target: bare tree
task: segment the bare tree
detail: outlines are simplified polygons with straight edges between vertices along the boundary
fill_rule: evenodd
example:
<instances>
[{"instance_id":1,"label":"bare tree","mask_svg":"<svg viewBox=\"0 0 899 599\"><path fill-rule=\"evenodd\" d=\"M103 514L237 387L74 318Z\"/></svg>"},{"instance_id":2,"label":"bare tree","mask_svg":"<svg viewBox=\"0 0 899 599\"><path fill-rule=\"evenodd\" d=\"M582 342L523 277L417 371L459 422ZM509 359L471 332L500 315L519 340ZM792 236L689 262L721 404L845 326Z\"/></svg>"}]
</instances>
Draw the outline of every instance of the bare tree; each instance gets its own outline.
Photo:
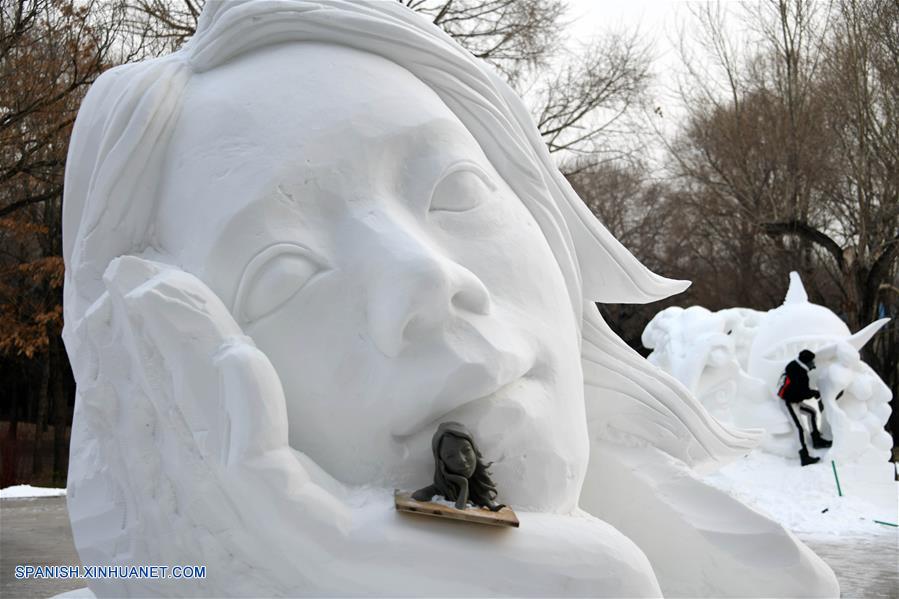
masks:
<instances>
[{"instance_id":1,"label":"bare tree","mask_svg":"<svg viewBox=\"0 0 899 599\"><path fill-rule=\"evenodd\" d=\"M773 292L764 285L773 278L779 283L784 267L801 270L814 291L820 279L815 277L816 250L808 240L798 239L789 243L781 238L760 238L764 223L783 221L823 222L829 218L821 197L827 178L835 176L832 132L820 125L827 109L819 85L827 19L818 5L806 0L769 0L744 7L743 21L755 25L755 39L737 41L731 34L724 5L708 3L694 12L702 34L700 43L706 62L687 61L689 78L681 93L688 113L687 123L678 141L669 146L678 173L700 188L687 201L695 201L696 216L712 230L725 230L717 250L735 263L734 290L738 297L761 304ZM716 218L699 217L704 211Z\"/></svg>"},{"instance_id":2,"label":"bare tree","mask_svg":"<svg viewBox=\"0 0 899 599\"><path fill-rule=\"evenodd\" d=\"M669 199L670 191L664 183L649 181L645 172L639 165L612 162L599 164L567 176L569 181L587 206L618 240L649 262L657 264L664 260L663 248L658 237L664 234L669 213L674 207Z\"/></svg>"},{"instance_id":3,"label":"bare tree","mask_svg":"<svg viewBox=\"0 0 899 599\"><path fill-rule=\"evenodd\" d=\"M0 352L5 372L38 380L28 395L34 405L36 429L32 468L39 475L43 468L41 444L44 428L52 418L55 428L54 474L57 482L64 478L69 397L64 396L61 381L68 369L59 338L62 323L61 294L63 267L61 252L61 209L65 161L70 133L81 98L98 75L111 64L109 57L117 42L118 29L110 18L115 16L108 7L93 1L59 0L19 0L0 7L0 143L0 299ZM15 448L15 426L11 426L5 444L7 453Z\"/></svg>"},{"instance_id":4,"label":"bare tree","mask_svg":"<svg viewBox=\"0 0 899 599\"><path fill-rule=\"evenodd\" d=\"M110 0L121 8L126 14L125 22L127 34L141 40L147 55L156 56L169 53L179 48L192 36L196 29L198 19L205 0Z\"/></svg>"},{"instance_id":5,"label":"bare tree","mask_svg":"<svg viewBox=\"0 0 899 599\"><path fill-rule=\"evenodd\" d=\"M429 18L475 56L491 63L514 85L531 71L546 66L548 60L558 49L564 24L562 20L566 6L561 0L400 0L399 2Z\"/></svg>"},{"instance_id":6,"label":"bare tree","mask_svg":"<svg viewBox=\"0 0 899 599\"><path fill-rule=\"evenodd\" d=\"M535 103L539 108L536 118L538 128L544 137L550 152L562 152L573 156L565 166L567 171L573 172L603 161L618 160L633 161L638 145L634 143L642 126L632 117L641 118L648 107L648 84L651 78L650 69L651 61L650 48L635 31L628 33L615 33L596 39L576 53L572 53L555 73L543 77Z\"/></svg>"},{"instance_id":7,"label":"bare tree","mask_svg":"<svg viewBox=\"0 0 899 599\"><path fill-rule=\"evenodd\" d=\"M897 38L899 4L875 0L844 0L831 4L801 0L769 0L753 4L745 17L755 28L751 45L739 46L728 34L720 5L704 5L697 15L705 33L704 50L716 72L689 64L691 87L683 93L688 107L688 119L678 139L669 146L679 176L685 214L690 214L694 244L720 258L716 270L733 282L740 305L761 306L782 283L784 270L801 269L817 301L834 306L854 330L899 306L893 291L899 266L899 171L897 167L897 110L899 99ZM896 370L896 336L893 323L866 352L866 358L896 391L899 375Z\"/></svg>"},{"instance_id":8,"label":"bare tree","mask_svg":"<svg viewBox=\"0 0 899 599\"><path fill-rule=\"evenodd\" d=\"M825 58L825 68L819 90L827 109L819 124L833 133L833 165L840 176L827 178L828 185L820 190L828 218L819 223L798 213L787 219L765 223L766 232L773 235L793 235L819 247L830 258L824 264L832 273L844 298L844 308L851 325L857 327L877 316L878 300L883 285L889 285L899 259L899 102L899 56L896 32L899 28L899 5L888 2L848 0L840 2L833 34Z\"/></svg>"},{"instance_id":9,"label":"bare tree","mask_svg":"<svg viewBox=\"0 0 899 599\"><path fill-rule=\"evenodd\" d=\"M428 16L475 56L489 62L516 88L530 98L536 123L551 153L559 153L563 170L572 173L604 161L630 159L637 148L633 142L640 127L632 116L646 108L647 86L650 77L650 47L637 32L615 32L598 37L574 49L562 46L566 4L561 0L398 0L403 4Z\"/></svg>"}]
</instances>

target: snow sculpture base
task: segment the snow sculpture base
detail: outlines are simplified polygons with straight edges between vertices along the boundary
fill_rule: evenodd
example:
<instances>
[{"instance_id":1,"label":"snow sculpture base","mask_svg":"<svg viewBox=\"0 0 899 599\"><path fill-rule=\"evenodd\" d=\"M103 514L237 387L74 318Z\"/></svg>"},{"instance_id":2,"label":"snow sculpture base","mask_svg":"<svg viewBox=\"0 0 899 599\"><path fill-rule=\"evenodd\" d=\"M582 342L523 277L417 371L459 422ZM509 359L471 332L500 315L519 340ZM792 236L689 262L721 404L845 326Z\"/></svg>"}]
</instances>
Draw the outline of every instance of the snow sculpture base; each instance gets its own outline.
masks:
<instances>
[{"instance_id":1,"label":"snow sculpture base","mask_svg":"<svg viewBox=\"0 0 899 599\"><path fill-rule=\"evenodd\" d=\"M462 510L456 508L448 502L431 501L425 502L417 501L411 497L411 492L396 490L394 495L396 511L412 514L441 518L499 527L511 527L518 528L520 524L516 515L510 507L504 507L496 512L483 508L469 508Z\"/></svg>"}]
</instances>

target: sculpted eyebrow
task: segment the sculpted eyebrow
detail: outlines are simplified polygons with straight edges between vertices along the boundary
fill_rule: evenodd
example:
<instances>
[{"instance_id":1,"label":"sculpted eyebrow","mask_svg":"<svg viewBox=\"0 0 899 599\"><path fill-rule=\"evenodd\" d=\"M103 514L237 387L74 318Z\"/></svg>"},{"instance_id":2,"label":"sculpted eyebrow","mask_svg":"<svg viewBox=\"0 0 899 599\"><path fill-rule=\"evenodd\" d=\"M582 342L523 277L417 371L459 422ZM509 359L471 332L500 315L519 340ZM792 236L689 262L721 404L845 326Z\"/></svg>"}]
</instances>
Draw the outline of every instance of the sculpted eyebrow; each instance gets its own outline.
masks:
<instances>
[{"instance_id":1,"label":"sculpted eyebrow","mask_svg":"<svg viewBox=\"0 0 899 599\"><path fill-rule=\"evenodd\" d=\"M482 178L492 189L496 184L481 165L475 160L482 152L474 139L462 125L446 120L436 120L411 127L400 134L402 147L400 151L402 166L399 175L401 179L400 187L415 196L429 198L437 184L452 172L459 170L468 170Z\"/></svg>"}]
</instances>

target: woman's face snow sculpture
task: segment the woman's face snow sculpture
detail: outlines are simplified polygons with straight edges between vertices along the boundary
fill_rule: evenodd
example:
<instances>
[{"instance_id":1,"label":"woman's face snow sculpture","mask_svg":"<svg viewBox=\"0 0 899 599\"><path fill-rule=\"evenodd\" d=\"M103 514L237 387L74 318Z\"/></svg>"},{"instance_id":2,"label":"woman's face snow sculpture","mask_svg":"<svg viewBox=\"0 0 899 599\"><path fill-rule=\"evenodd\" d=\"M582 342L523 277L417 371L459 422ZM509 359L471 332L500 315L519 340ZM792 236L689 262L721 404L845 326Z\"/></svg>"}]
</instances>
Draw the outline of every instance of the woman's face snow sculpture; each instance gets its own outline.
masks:
<instances>
[{"instance_id":1,"label":"woman's face snow sculpture","mask_svg":"<svg viewBox=\"0 0 899 599\"><path fill-rule=\"evenodd\" d=\"M755 436L719 426L684 389L627 347L602 320L593 302L634 303L658 300L686 287L651 273L596 221L556 168L522 102L502 80L430 23L398 3L337 0L208 1L193 39L173 55L109 70L92 86L79 113L69 150L63 220L66 271L64 336L78 386L70 456L68 505L76 546L84 564L202 563L215 575L191 581L108 579L90 581L97 595L429 595L650 596L707 593L730 596L836 594L836 580L823 562L774 523L696 480L689 467L716 465L753 447ZM512 536L399 518L390 507L393 486L412 488L433 473L429 437L443 417L466 424L494 463L495 481L523 524ZM678 538L682 547L671 553L659 539Z\"/></svg>"},{"instance_id":2,"label":"woman's face snow sculpture","mask_svg":"<svg viewBox=\"0 0 899 599\"><path fill-rule=\"evenodd\" d=\"M344 483L409 487L429 468L429 447L435 421L458 420L467 424L488 454L498 456L493 471L502 489L519 504L554 511L576 502L588 457L577 332L562 274L535 220L489 162L472 136L435 93L404 69L378 56L327 45L293 44L246 56L190 82L168 154L156 232L159 245L207 281L274 365L286 394L291 442ZM302 64L302 78L284 76L295 64Z\"/></svg>"}]
</instances>

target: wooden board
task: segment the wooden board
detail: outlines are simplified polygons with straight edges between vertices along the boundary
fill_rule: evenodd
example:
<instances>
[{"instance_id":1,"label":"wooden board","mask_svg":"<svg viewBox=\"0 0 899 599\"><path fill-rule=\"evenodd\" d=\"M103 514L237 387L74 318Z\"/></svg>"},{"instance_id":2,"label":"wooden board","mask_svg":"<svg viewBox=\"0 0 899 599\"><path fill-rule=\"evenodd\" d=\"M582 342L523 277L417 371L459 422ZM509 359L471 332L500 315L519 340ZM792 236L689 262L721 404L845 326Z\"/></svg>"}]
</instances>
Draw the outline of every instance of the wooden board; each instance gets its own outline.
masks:
<instances>
[{"instance_id":1,"label":"wooden board","mask_svg":"<svg viewBox=\"0 0 899 599\"><path fill-rule=\"evenodd\" d=\"M397 511L415 514L463 521L494 526L519 528L519 521L511 508L504 507L496 513L484 508L471 507L464 510L431 501L421 502L411 498L411 492L395 490L395 506Z\"/></svg>"}]
</instances>

